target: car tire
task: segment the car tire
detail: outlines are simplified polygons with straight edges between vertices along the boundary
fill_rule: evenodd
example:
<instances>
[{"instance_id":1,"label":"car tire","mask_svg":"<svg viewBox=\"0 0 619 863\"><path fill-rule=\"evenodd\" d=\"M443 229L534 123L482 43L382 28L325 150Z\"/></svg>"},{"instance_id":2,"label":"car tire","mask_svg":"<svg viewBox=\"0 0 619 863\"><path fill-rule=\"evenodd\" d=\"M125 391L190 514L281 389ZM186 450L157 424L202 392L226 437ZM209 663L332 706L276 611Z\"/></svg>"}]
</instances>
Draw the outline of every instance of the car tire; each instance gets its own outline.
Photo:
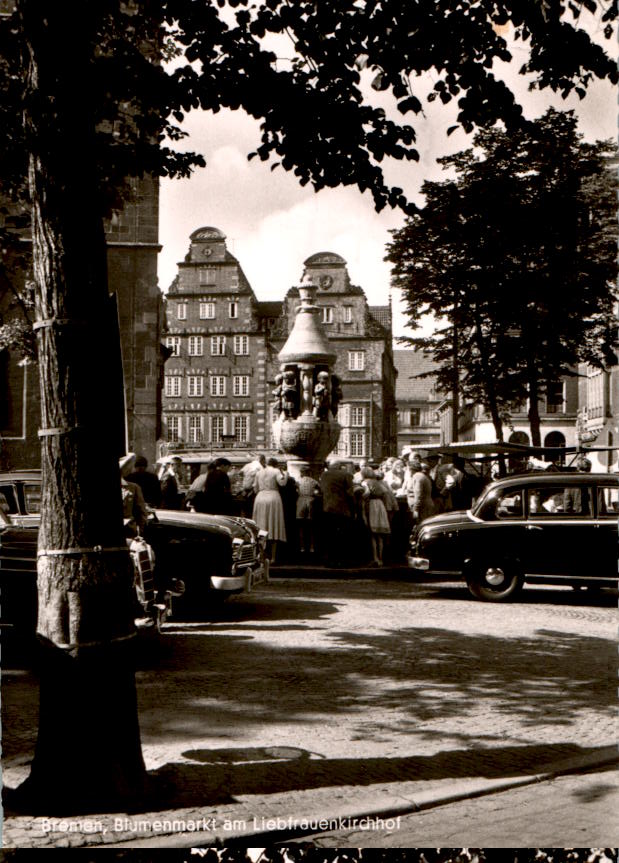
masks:
<instances>
[{"instance_id":1,"label":"car tire","mask_svg":"<svg viewBox=\"0 0 619 863\"><path fill-rule=\"evenodd\" d=\"M466 580L469 591L477 599L489 602L504 602L515 598L521 590L524 584L524 578L516 564L506 561L485 561L478 563L474 563L467 569Z\"/></svg>"}]
</instances>

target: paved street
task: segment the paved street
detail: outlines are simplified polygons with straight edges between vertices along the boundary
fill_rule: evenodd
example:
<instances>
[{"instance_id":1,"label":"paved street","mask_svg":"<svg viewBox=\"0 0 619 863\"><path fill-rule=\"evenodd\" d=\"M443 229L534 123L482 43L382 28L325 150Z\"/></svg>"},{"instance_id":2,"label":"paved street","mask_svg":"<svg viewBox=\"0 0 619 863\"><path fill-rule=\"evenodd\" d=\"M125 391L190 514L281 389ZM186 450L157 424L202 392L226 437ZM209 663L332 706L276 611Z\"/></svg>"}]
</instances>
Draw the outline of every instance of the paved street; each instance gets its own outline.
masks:
<instances>
[{"instance_id":1,"label":"paved street","mask_svg":"<svg viewBox=\"0 0 619 863\"><path fill-rule=\"evenodd\" d=\"M616 742L616 592L593 596L564 589L530 588L519 604L493 605L472 602L463 588L453 585L418 586L396 581L303 581L275 580L246 597L234 597L212 620L169 623L153 654L142 649L137 677L143 748L148 768L171 782L176 812L253 815L249 828L260 832L261 820L293 810L297 813L378 810L396 797L402 805L413 794L536 773L544 764L595 753ZM5 650L2 711L5 785L13 787L26 776L36 733L36 680ZM4 844L47 844L58 836L29 839L27 819L9 816L5 821ZM86 838L89 843L123 841L123 830ZM573 823L580 819L582 799L572 798ZM590 835L580 837L584 846L598 842L592 825ZM445 823L445 844L452 831Z\"/></svg>"},{"instance_id":2,"label":"paved street","mask_svg":"<svg viewBox=\"0 0 619 863\"><path fill-rule=\"evenodd\" d=\"M374 829L353 829L303 837L303 842L311 842L319 847L373 847L377 848L462 846L479 848L506 847L521 847L525 836L527 847L588 847L591 837L595 837L596 847L617 847L619 840L619 784L615 770L581 775L559 777L553 780L486 796L473 798L400 817L393 826L387 819L369 821Z\"/></svg>"}]
</instances>

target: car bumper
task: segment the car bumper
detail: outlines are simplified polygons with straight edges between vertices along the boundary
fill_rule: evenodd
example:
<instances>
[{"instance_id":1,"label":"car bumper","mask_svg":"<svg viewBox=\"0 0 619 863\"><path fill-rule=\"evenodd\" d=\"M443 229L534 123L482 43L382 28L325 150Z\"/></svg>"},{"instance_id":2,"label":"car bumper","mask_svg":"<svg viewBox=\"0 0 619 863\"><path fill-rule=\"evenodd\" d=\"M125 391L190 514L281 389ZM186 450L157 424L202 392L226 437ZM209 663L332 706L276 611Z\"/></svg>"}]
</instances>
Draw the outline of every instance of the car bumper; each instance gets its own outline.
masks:
<instances>
[{"instance_id":1,"label":"car bumper","mask_svg":"<svg viewBox=\"0 0 619 863\"><path fill-rule=\"evenodd\" d=\"M212 589L223 592L239 592L250 591L254 585L264 582L269 581L268 559L263 562L256 562L252 564L244 564L234 567L230 575L226 576L211 576L210 582Z\"/></svg>"},{"instance_id":2,"label":"car bumper","mask_svg":"<svg viewBox=\"0 0 619 863\"><path fill-rule=\"evenodd\" d=\"M430 561L425 558L409 555L408 558L408 566L414 569L424 571L428 571L430 568Z\"/></svg>"}]
</instances>

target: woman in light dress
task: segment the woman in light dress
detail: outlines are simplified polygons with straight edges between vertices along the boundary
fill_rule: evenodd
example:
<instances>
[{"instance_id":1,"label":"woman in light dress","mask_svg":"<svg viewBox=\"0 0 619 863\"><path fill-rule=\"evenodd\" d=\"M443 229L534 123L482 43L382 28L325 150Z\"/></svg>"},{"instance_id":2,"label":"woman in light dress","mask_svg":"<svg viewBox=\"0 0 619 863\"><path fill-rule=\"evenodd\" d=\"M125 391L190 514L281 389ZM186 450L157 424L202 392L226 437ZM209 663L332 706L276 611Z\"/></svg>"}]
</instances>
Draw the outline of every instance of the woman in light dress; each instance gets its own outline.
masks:
<instances>
[{"instance_id":1,"label":"woman in light dress","mask_svg":"<svg viewBox=\"0 0 619 863\"><path fill-rule=\"evenodd\" d=\"M253 507L253 519L260 528L268 532L271 562L276 563L277 542L287 542L283 506L278 487L286 484L288 477L287 473L279 467L276 459L270 458L265 467L257 471L254 482L254 490L256 494Z\"/></svg>"},{"instance_id":2,"label":"woman in light dress","mask_svg":"<svg viewBox=\"0 0 619 863\"><path fill-rule=\"evenodd\" d=\"M364 489L364 500L366 504L366 520L370 530L373 556L372 566L383 566L383 538L390 534L390 525L385 504L386 489L382 482L376 478L374 471L368 467L363 467L362 472L362 485Z\"/></svg>"}]
</instances>

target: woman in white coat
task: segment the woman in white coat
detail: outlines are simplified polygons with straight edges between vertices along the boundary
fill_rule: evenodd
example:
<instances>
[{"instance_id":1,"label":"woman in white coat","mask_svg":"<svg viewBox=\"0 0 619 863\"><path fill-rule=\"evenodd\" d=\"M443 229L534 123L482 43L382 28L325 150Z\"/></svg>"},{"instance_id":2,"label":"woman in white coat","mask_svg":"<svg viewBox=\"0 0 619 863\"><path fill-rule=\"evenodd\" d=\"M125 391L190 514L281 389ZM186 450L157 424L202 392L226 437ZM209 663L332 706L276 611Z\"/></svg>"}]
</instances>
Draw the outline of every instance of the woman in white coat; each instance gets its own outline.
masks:
<instances>
[{"instance_id":1,"label":"woman in white coat","mask_svg":"<svg viewBox=\"0 0 619 863\"><path fill-rule=\"evenodd\" d=\"M270 458L265 467L257 471L254 483L254 490L256 494L253 509L253 519L260 528L268 532L271 562L275 564L277 543L287 541L282 500L278 487L286 484L288 477L287 472L280 468L276 459Z\"/></svg>"}]
</instances>

